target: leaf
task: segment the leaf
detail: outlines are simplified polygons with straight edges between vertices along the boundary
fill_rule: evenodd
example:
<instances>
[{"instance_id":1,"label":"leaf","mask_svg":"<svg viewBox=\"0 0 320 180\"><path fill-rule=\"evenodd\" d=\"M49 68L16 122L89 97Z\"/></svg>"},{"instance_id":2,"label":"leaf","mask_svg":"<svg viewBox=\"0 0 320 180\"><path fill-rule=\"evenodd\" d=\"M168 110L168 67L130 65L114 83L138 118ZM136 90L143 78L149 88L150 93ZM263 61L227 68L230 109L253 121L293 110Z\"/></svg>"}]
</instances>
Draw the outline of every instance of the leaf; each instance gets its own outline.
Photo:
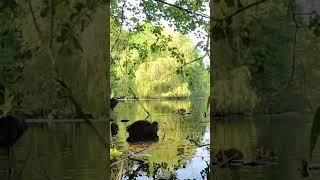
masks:
<instances>
[{"instance_id":1,"label":"leaf","mask_svg":"<svg viewBox=\"0 0 320 180\"><path fill-rule=\"evenodd\" d=\"M312 157L312 153L315 147L320 131L320 106L319 106L316 111L315 115L313 119L313 121L310 137L310 161Z\"/></svg>"},{"instance_id":2,"label":"leaf","mask_svg":"<svg viewBox=\"0 0 320 180\"><path fill-rule=\"evenodd\" d=\"M123 153L114 148L111 148L110 151L110 155L111 159L114 159L120 157L122 154Z\"/></svg>"}]
</instances>

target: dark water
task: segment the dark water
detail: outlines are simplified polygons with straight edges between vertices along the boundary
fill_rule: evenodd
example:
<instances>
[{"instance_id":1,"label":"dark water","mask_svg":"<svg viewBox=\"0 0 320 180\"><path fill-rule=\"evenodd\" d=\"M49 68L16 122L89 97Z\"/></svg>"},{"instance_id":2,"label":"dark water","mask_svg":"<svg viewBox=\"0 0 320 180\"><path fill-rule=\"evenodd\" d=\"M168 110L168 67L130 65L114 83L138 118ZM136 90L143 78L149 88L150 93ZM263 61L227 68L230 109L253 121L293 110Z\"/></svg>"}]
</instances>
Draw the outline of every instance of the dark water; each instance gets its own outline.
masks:
<instances>
[{"instance_id":1,"label":"dark water","mask_svg":"<svg viewBox=\"0 0 320 180\"><path fill-rule=\"evenodd\" d=\"M67 180L71 179L78 180L96 180L109 179L106 175L106 164L107 160L106 155L106 149L97 136L96 132L85 123L55 123L50 126L37 124L28 124L31 126L13 148L11 154L11 159L10 164L3 155L0 160L2 176L0 176L0 180L7 180L7 167L11 166L13 170L11 180ZM95 123L95 125L100 132L106 132L105 123ZM3 149L1 154L4 155Z\"/></svg>"},{"instance_id":2,"label":"dark water","mask_svg":"<svg viewBox=\"0 0 320 180\"><path fill-rule=\"evenodd\" d=\"M132 101L120 102L112 114L113 119L119 124L119 131L115 139L114 145L119 150L123 152L136 152L142 149L148 149L139 154L145 161L149 163L149 167L136 170L139 166L138 162L126 160L125 161L116 163L112 166L113 178L118 175L120 167L123 167L124 173L121 179L156 179L158 178L169 179L170 176L179 179L203 179L200 172L206 168L210 158L209 153L208 146L198 147L198 145L210 144L209 122L209 118L204 118L202 113L206 111L206 99L198 100L169 101L151 100L141 101L144 107L151 113L150 120L159 122L159 141L154 143L144 143L140 145L129 145L126 141L128 134L125 128L135 121L145 119L147 115L138 102ZM180 108L185 108L187 112L192 111L195 113L184 116L178 115L172 112ZM160 164L165 162L167 166L157 168L156 164ZM197 144L196 144L186 139L189 135ZM121 119L127 119L131 121L122 123Z\"/></svg>"},{"instance_id":3,"label":"dark water","mask_svg":"<svg viewBox=\"0 0 320 180\"><path fill-rule=\"evenodd\" d=\"M152 179L154 175L166 177L174 173L178 179L202 179L200 172L206 167L206 163L209 159L209 150L205 147L199 148L185 138L189 135L193 135L193 139L202 144L209 143L209 119L202 116L202 112L206 109L206 100L198 100L196 101L142 101L151 114L151 119L159 121L160 126L159 133L159 143L145 143L141 145L129 146L125 141L127 134L124 128L134 121L146 118L146 113L136 102L128 101L119 105L112 114L113 118L117 121L120 127L115 143L116 148L125 152L133 151L134 152L146 148L138 157L150 163L149 167L136 172L137 179ZM320 180L320 171L310 171L310 177L302 178L298 169L303 158L308 160L309 148L309 135L312 122L312 115L301 115L292 113L287 115L247 117L235 117L216 120L213 143L214 143L213 151L234 147L242 151L245 159L251 160L256 146L262 146L273 150L279 157L277 165L252 167L242 166L233 170L217 168L213 179L224 180L254 180L258 179L271 180L298 180L302 179L311 180ZM111 179L106 176L106 149L97 136L96 132L85 123L55 123L50 126L35 124L31 124L28 130L12 149L10 165L13 169L13 180L90 180ZM122 164L124 172L123 179L127 179L139 165L136 161L125 160L112 166L113 177L119 174L119 170ZM6 180L5 175L9 162L2 156L6 151L0 150L0 180ZM192 109L200 112L183 117L173 114L171 111L178 108ZM320 145L319 140L313 154L312 163L320 162ZM100 132L106 132L104 123L94 123ZM156 168L154 163L167 162L167 168ZM119 122L125 116L132 121L125 123Z\"/></svg>"},{"instance_id":4,"label":"dark water","mask_svg":"<svg viewBox=\"0 0 320 180\"><path fill-rule=\"evenodd\" d=\"M312 123L312 117L309 115L305 115L294 113L289 113L281 115L265 116L260 116L248 118L235 117L222 120L217 120L214 135L215 136L214 143L217 149L234 147L241 150L244 154L244 159L253 159L255 147L260 146L273 150L278 156L278 164L267 166L259 166L255 167L243 166L235 170L217 168L214 179L229 180L233 179L242 180L254 180L258 179L275 180L279 180L320 179L320 171L310 171L310 176L306 178L302 178L298 168L300 168L301 160L305 159L308 160L309 152L309 135ZM318 142L313 154L313 163L320 162L320 146Z\"/></svg>"}]
</instances>

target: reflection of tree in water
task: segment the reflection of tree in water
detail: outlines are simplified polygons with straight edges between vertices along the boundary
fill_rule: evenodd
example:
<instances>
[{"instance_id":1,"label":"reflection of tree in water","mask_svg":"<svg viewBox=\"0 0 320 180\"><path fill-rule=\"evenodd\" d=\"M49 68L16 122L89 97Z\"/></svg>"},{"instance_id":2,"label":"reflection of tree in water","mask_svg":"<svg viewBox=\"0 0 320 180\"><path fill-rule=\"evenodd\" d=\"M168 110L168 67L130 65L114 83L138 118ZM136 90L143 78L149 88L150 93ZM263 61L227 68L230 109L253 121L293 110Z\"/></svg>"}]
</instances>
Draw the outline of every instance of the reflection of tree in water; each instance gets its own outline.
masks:
<instances>
[{"instance_id":1,"label":"reflection of tree in water","mask_svg":"<svg viewBox=\"0 0 320 180\"><path fill-rule=\"evenodd\" d=\"M140 164L135 161L126 160L126 164L123 168L126 172L126 176L131 178L141 176L147 176L151 177L164 175L163 176L174 178L173 172L179 169L185 168L191 159L195 156L197 145L202 144L204 134L208 123L199 123L203 120L202 113L196 113L184 116L180 116L172 112L173 111L180 108L184 108L188 111L204 112L206 108L206 104L205 101L196 101L192 102L188 101L141 101L146 109L151 113L151 117L153 121L156 120L159 122L159 129L158 133L159 137L159 143L150 145L150 149L145 152L150 156L144 160L147 164ZM136 102L128 101L126 103L120 102L114 113L118 118L128 117L131 121L127 123L119 123L119 132L117 136L117 142L116 147L127 151L136 151L136 147L128 145L125 141L127 135L125 128L136 120L143 118L145 116L145 112ZM118 174L121 167L119 163L113 167L112 171L114 175ZM205 177L205 172L208 171L208 167L202 172Z\"/></svg>"},{"instance_id":2,"label":"reflection of tree in water","mask_svg":"<svg viewBox=\"0 0 320 180\"><path fill-rule=\"evenodd\" d=\"M170 179L177 179L176 174L170 170L166 162L158 163L152 163L153 168L154 167L153 171L150 171L150 167L149 169L151 163L142 164L138 164L130 162L129 168L130 170L126 172L124 177L130 179L134 179L139 176L145 175L149 177L151 177L155 179L161 178Z\"/></svg>"}]
</instances>

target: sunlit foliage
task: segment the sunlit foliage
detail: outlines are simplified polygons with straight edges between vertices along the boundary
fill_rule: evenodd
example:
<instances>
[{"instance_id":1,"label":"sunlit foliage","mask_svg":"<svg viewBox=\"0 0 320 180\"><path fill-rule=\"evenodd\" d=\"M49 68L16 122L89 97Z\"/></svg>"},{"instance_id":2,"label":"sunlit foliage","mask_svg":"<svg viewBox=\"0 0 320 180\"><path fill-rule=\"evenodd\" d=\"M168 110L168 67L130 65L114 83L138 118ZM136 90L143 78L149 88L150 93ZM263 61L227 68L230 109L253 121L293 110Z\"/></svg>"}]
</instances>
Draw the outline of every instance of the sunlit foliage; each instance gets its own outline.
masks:
<instances>
[{"instance_id":1,"label":"sunlit foliage","mask_svg":"<svg viewBox=\"0 0 320 180\"><path fill-rule=\"evenodd\" d=\"M121 50L116 50L112 55L114 62L112 66L112 83L114 95L123 96L132 96L127 86L131 86L137 93L138 97L149 98L184 98L192 95L197 96L203 96L207 93L209 88L208 79L208 72L201 61L194 60L199 57L197 51L193 49L191 40L184 36L179 34L167 31L160 26L156 26L148 23L137 26L136 30L127 34L127 41L129 44ZM126 42L119 39L118 44Z\"/></svg>"}]
</instances>

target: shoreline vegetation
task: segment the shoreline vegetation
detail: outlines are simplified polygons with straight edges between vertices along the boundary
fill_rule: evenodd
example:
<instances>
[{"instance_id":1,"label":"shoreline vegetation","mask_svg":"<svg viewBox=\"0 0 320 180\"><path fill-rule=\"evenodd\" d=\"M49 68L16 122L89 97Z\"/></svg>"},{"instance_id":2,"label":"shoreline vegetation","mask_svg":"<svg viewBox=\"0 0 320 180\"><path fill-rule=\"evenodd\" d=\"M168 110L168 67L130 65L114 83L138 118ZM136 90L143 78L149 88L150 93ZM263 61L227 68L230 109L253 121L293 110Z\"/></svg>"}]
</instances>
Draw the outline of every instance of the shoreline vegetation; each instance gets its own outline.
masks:
<instances>
[{"instance_id":1,"label":"shoreline vegetation","mask_svg":"<svg viewBox=\"0 0 320 180\"><path fill-rule=\"evenodd\" d=\"M247 113L239 114L228 114L224 116L211 116L214 118L221 119L233 117L240 117L238 118L245 117L257 117L261 116L276 117L278 118L283 117L299 117L305 114L302 112L279 112L277 113L257 113L245 114ZM85 120L81 118L56 118L50 119L42 117L34 117L32 118L28 118L26 119L26 123L34 124L49 123L47 124L58 123L86 123L86 120ZM87 119L89 120L93 123L98 123L107 122L107 118L91 118ZM210 117L210 114L208 114L207 117ZM200 112L198 112L193 113L196 114Z\"/></svg>"},{"instance_id":2,"label":"shoreline vegetation","mask_svg":"<svg viewBox=\"0 0 320 180\"><path fill-rule=\"evenodd\" d=\"M184 100L201 99L207 99L207 97L149 97L145 98L137 97L139 98L129 97L114 97L121 101L133 101L137 99L146 101L149 100L161 100L165 101L174 100Z\"/></svg>"}]
</instances>

